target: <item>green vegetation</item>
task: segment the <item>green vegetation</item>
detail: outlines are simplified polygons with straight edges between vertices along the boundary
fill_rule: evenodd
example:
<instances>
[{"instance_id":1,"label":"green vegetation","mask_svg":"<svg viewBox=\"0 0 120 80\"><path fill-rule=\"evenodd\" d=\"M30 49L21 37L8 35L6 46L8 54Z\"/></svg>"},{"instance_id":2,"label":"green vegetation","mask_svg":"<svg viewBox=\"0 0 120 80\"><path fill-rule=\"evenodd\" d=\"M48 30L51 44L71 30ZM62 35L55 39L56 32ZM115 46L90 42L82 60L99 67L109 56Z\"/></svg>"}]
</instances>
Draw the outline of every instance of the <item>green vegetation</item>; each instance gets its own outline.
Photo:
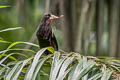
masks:
<instances>
[{"instance_id":1,"label":"green vegetation","mask_svg":"<svg viewBox=\"0 0 120 80\"><path fill-rule=\"evenodd\" d=\"M120 80L120 58L114 58L116 57L120 57L120 42L119 44L120 36L120 29L119 25L120 17L120 11L119 7L120 3L120 0L0 0L0 80ZM44 13L51 13L55 15L64 15L64 18L60 22L56 20L56 29L53 30L58 41L59 45L60 51L56 51L51 47L47 47L39 50L39 45L37 45L36 40L35 34L40 20ZM43 54L47 50L52 53L48 55ZM88 56L83 56L86 55L93 55L98 57ZM112 57L106 57L103 55L110 56ZM75 52L69 52L73 50ZM66 50L64 51L60 49Z\"/></svg>"},{"instance_id":2,"label":"green vegetation","mask_svg":"<svg viewBox=\"0 0 120 80\"><path fill-rule=\"evenodd\" d=\"M82 56L81 54L73 52L66 54L66 52L56 51L52 50L54 49L50 47L41 49L42 50L37 51L29 49L20 48L16 48L16 45L24 44L27 45L31 45L36 48L38 48L38 45L32 43L26 42L19 42L21 41L15 42L10 42L2 40L0 40L0 44L9 44L9 45L6 50L0 51L0 79L11 80L51 80L91 80L110 80L110 79L114 80L118 80L120 79L119 75L120 71L120 59L111 58L107 57L98 57L100 58L89 56ZM27 53L31 52L35 54L31 56L29 56L18 51L27 51ZM44 53L47 48L50 51L54 54L44 55ZM15 56L13 55L21 56L25 58L20 60ZM1 30L1 32L11 30L18 29L16 28L11 28L13 29ZM118 75L117 77L114 75ZM12 49L12 53L11 51Z\"/></svg>"}]
</instances>

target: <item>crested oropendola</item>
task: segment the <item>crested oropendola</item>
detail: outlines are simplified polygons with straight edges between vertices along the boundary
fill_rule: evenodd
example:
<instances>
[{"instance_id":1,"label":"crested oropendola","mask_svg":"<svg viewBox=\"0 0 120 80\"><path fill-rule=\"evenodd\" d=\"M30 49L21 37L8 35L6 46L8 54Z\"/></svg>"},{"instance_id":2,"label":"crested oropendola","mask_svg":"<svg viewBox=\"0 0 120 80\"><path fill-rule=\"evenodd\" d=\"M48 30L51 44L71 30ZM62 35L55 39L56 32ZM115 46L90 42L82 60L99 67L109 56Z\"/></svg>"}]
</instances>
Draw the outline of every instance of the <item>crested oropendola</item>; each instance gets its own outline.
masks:
<instances>
[{"instance_id":1,"label":"crested oropendola","mask_svg":"<svg viewBox=\"0 0 120 80\"><path fill-rule=\"evenodd\" d=\"M45 14L40 22L40 25L38 30L36 34L39 44L40 48L43 48L51 46L53 47L56 52L58 49L58 44L55 36L52 30L51 24L52 22L52 20L62 17L61 15L60 17L50 14L46 14L46 16ZM49 54L49 51L46 51L45 54Z\"/></svg>"}]
</instances>

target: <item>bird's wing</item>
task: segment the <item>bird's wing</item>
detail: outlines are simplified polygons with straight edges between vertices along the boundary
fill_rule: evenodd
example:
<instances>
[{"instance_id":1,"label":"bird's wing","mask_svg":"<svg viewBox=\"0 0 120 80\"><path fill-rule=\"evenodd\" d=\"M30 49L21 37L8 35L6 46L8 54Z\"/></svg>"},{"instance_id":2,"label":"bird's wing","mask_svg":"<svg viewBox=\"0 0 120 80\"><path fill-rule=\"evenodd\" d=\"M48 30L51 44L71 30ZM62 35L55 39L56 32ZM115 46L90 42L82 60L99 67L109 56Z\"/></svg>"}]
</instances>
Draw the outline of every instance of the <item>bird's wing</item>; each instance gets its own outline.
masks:
<instances>
[{"instance_id":1,"label":"bird's wing","mask_svg":"<svg viewBox=\"0 0 120 80\"><path fill-rule=\"evenodd\" d=\"M57 52L58 49L58 46L56 38L54 34L52 34L51 43L51 44Z\"/></svg>"}]
</instances>

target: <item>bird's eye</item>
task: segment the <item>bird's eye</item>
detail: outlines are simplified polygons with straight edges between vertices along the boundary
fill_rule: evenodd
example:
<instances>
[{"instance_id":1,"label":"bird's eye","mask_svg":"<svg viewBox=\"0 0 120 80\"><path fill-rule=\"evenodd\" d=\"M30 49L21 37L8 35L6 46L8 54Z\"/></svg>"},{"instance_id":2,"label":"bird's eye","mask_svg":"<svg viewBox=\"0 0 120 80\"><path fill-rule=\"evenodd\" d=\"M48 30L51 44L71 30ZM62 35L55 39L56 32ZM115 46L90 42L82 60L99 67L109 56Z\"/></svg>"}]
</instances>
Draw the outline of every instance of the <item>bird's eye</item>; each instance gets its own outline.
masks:
<instances>
[{"instance_id":1,"label":"bird's eye","mask_svg":"<svg viewBox=\"0 0 120 80\"><path fill-rule=\"evenodd\" d=\"M50 17L50 14L48 14L47 17Z\"/></svg>"},{"instance_id":2,"label":"bird's eye","mask_svg":"<svg viewBox=\"0 0 120 80\"><path fill-rule=\"evenodd\" d=\"M47 19L48 18L51 16L47 15Z\"/></svg>"},{"instance_id":3,"label":"bird's eye","mask_svg":"<svg viewBox=\"0 0 120 80\"><path fill-rule=\"evenodd\" d=\"M51 15L49 14L45 15L44 18L45 20L49 19Z\"/></svg>"}]
</instances>

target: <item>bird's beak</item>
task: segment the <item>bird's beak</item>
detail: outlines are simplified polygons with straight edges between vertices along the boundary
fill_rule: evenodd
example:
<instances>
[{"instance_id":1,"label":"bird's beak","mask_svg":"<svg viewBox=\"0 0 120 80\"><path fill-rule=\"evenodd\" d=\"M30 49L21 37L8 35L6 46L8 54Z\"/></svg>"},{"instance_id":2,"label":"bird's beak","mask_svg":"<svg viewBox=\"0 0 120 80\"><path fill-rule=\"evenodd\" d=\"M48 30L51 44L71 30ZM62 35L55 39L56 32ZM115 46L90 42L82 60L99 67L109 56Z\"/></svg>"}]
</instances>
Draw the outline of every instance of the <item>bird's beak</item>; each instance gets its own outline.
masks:
<instances>
[{"instance_id":1,"label":"bird's beak","mask_svg":"<svg viewBox=\"0 0 120 80\"><path fill-rule=\"evenodd\" d=\"M64 15L58 16L60 17L53 15L51 15L50 20L57 19L58 18L62 18L63 16Z\"/></svg>"},{"instance_id":2,"label":"bird's beak","mask_svg":"<svg viewBox=\"0 0 120 80\"><path fill-rule=\"evenodd\" d=\"M52 14L50 18L51 20L59 18L58 16L53 15Z\"/></svg>"}]
</instances>

